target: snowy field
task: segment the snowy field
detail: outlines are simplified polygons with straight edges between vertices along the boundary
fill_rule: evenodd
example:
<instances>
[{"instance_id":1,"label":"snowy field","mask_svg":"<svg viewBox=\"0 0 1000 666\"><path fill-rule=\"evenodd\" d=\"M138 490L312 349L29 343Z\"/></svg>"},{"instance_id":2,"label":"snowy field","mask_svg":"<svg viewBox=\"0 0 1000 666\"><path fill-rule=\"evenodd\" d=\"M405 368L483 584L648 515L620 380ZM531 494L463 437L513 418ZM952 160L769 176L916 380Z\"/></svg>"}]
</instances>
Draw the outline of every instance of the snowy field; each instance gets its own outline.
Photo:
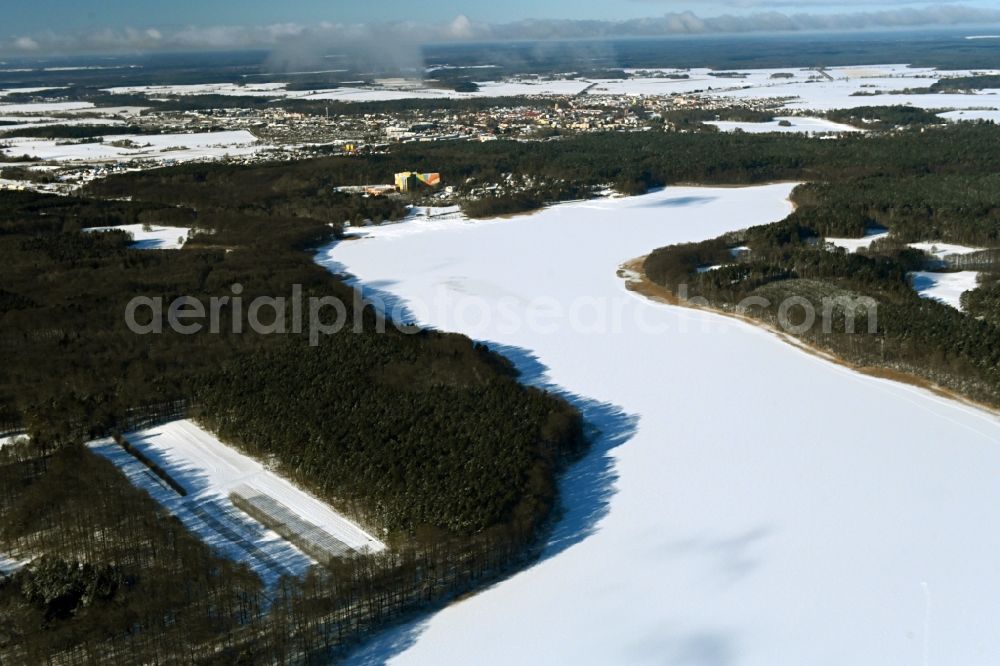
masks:
<instances>
[{"instance_id":1,"label":"snowy field","mask_svg":"<svg viewBox=\"0 0 1000 666\"><path fill-rule=\"evenodd\" d=\"M238 488L250 488L270 496L310 523L319 527L355 551L369 550L375 552L384 549L384 544L334 511L327 505L266 468L260 463L227 446L192 422L181 420L153 428L124 435L128 441L176 480L189 492L183 498L157 477L144 465L108 438L90 442L89 447L118 466L134 485L145 490L184 523L186 527L226 556L246 563L268 583L273 583L282 575L302 575L312 563L311 559L290 543L234 507L228 495Z\"/></svg>"},{"instance_id":2,"label":"snowy field","mask_svg":"<svg viewBox=\"0 0 1000 666\"><path fill-rule=\"evenodd\" d=\"M909 247L921 250L939 259L943 259L948 256L957 255L965 255L981 251L985 248L976 248L954 244L939 242L920 242L916 243L910 243Z\"/></svg>"},{"instance_id":3,"label":"snowy field","mask_svg":"<svg viewBox=\"0 0 1000 666\"><path fill-rule=\"evenodd\" d=\"M89 142L73 143L60 140L17 138L4 141L3 153L14 156L27 155L45 160L68 162L96 162L142 160L164 160L185 161L199 159L217 159L226 156L251 155L271 147L260 143L253 134L245 130L179 134L137 135L114 135L99 143ZM114 145L128 142L132 145Z\"/></svg>"},{"instance_id":4,"label":"snowy field","mask_svg":"<svg viewBox=\"0 0 1000 666\"><path fill-rule=\"evenodd\" d=\"M0 449L18 444L26 440L26 436L22 434L20 435L12 435L0 437Z\"/></svg>"},{"instance_id":5,"label":"snowy field","mask_svg":"<svg viewBox=\"0 0 1000 666\"><path fill-rule=\"evenodd\" d=\"M922 242L909 243L908 247L920 250L939 260L943 259L949 256L962 255L983 251L985 248L977 248L935 241L926 241ZM873 241L889 237L890 230L883 228L870 228L862 238L826 238L825 242L844 249L851 253L856 252L862 248L870 248Z\"/></svg>"},{"instance_id":6,"label":"snowy field","mask_svg":"<svg viewBox=\"0 0 1000 666\"><path fill-rule=\"evenodd\" d=\"M11 104L0 103L0 114L13 113L23 114L40 113L47 113L87 109L93 109L95 105L89 102L41 102L37 103Z\"/></svg>"},{"instance_id":7,"label":"snowy field","mask_svg":"<svg viewBox=\"0 0 1000 666\"><path fill-rule=\"evenodd\" d=\"M0 553L0 576L8 576L13 574L28 564L28 562L8 556L1 552Z\"/></svg>"},{"instance_id":8,"label":"snowy field","mask_svg":"<svg viewBox=\"0 0 1000 666\"><path fill-rule=\"evenodd\" d=\"M51 118L27 116L0 118L0 121L17 119L15 125L0 125L0 138L2 138L2 133L11 130L35 129L55 125L77 126L81 125L88 126L112 126L123 125L125 121L120 119L112 118Z\"/></svg>"},{"instance_id":9,"label":"snowy field","mask_svg":"<svg viewBox=\"0 0 1000 666\"><path fill-rule=\"evenodd\" d=\"M644 196L555 206L531 216L484 222L424 220L357 231L362 240L331 246L316 258L333 271L350 271L363 284L408 306L417 320L490 342L519 366L528 382L556 389L579 406L598 433L591 454L569 470L561 487L566 509L540 561L529 569L426 618L385 634L356 656L353 663L440 664L656 664L689 665L1000 664L1000 531L989 528L1000 519L1000 423L995 416L908 385L867 377L804 352L757 327L715 314L657 304L627 291L615 271L622 262L669 243L701 240L786 216L791 184L746 189L671 188Z\"/></svg>"},{"instance_id":10,"label":"snowy field","mask_svg":"<svg viewBox=\"0 0 1000 666\"><path fill-rule=\"evenodd\" d=\"M186 96L195 95L257 96L268 96L275 93L282 95L287 94L285 83L264 83L239 85L232 83L219 83L215 84L167 85L136 86L116 87L104 89L108 93L116 95L125 94L144 94L149 96L168 95Z\"/></svg>"},{"instance_id":11,"label":"snowy field","mask_svg":"<svg viewBox=\"0 0 1000 666\"><path fill-rule=\"evenodd\" d=\"M154 225L150 225L149 231L143 229L143 224L126 225L103 227L95 227L82 229L86 232L97 232L113 230L125 231L131 234L134 240L132 247L136 249L181 249L191 228Z\"/></svg>"},{"instance_id":12,"label":"snowy field","mask_svg":"<svg viewBox=\"0 0 1000 666\"><path fill-rule=\"evenodd\" d=\"M979 274L975 271L964 271L945 273L921 271L917 271L909 274L911 285L921 297L938 301L962 311L960 296L966 291L976 289L978 285L977 280Z\"/></svg>"},{"instance_id":13,"label":"snowy field","mask_svg":"<svg viewBox=\"0 0 1000 666\"><path fill-rule=\"evenodd\" d=\"M1000 123L1000 110L996 109L990 110L967 110L946 112L938 115L944 118L954 121L988 121Z\"/></svg>"},{"instance_id":14,"label":"snowy field","mask_svg":"<svg viewBox=\"0 0 1000 666\"><path fill-rule=\"evenodd\" d=\"M769 133L773 132L784 133L818 134L835 133L851 133L865 131L848 125L842 124L819 118L803 117L776 117L774 121L766 122L708 121L706 124L714 125L724 132L733 132L738 130L748 133Z\"/></svg>"},{"instance_id":15,"label":"snowy field","mask_svg":"<svg viewBox=\"0 0 1000 666\"><path fill-rule=\"evenodd\" d=\"M844 249L851 253L857 252L861 248L869 248L874 241L879 239L888 237L889 230L882 228L869 228L862 238L826 238L825 242Z\"/></svg>"},{"instance_id":16,"label":"snowy field","mask_svg":"<svg viewBox=\"0 0 1000 666\"><path fill-rule=\"evenodd\" d=\"M22 87L18 88L14 88L0 89L0 98L8 96L12 94L29 94L58 89L64 89L60 87Z\"/></svg>"},{"instance_id":17,"label":"snowy field","mask_svg":"<svg viewBox=\"0 0 1000 666\"><path fill-rule=\"evenodd\" d=\"M994 71L942 70L912 67L902 63L859 67L835 67L822 70L797 68L726 70L740 75L735 77L712 75L719 73L705 68L627 70L641 76L625 79L585 79L556 78L545 80L529 78L479 82L480 90L473 93L460 93L450 90L410 86L345 86L326 90L289 91L282 82L240 85L229 83L111 88L110 92L141 93L151 96L213 94L282 97L317 100L360 101L383 101L418 98L435 99L537 95L576 95L585 91L589 95L671 96L698 93L711 97L747 100L780 99L786 108L823 111L841 108L906 104L933 109L1000 109L1000 91L988 90L973 94L903 94L902 90L926 88L940 80ZM688 75L686 79L669 77L678 74Z\"/></svg>"}]
</instances>

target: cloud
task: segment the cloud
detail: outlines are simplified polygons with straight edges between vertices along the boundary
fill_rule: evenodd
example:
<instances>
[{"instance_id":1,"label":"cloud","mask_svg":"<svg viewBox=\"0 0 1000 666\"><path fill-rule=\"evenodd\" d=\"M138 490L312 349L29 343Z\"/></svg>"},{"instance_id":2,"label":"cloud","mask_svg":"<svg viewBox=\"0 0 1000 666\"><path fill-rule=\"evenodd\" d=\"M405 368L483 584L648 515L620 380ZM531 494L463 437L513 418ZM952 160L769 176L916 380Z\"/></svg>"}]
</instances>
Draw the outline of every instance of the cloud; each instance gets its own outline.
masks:
<instances>
[{"instance_id":1,"label":"cloud","mask_svg":"<svg viewBox=\"0 0 1000 666\"><path fill-rule=\"evenodd\" d=\"M14 45L17 50L26 51L35 51L39 48L39 44L33 39L29 37L19 37L14 40Z\"/></svg>"},{"instance_id":2,"label":"cloud","mask_svg":"<svg viewBox=\"0 0 1000 666\"><path fill-rule=\"evenodd\" d=\"M939 4L923 7L903 7L878 11L839 13L787 13L776 11L701 17L690 11L672 12L654 17L616 21L588 20L524 20L500 24L474 22L462 14L446 24L411 21L349 24L330 21L313 24L283 23L255 26L191 26L170 30L163 28L120 28L68 34L49 32L0 40L0 53L53 54L129 51L162 51L266 48L273 50L275 64L289 67L315 65L324 53L362 54L367 63L412 65L422 43L485 40L539 40L735 33L770 31L854 30L861 29L1000 23L1000 10L975 8L961 5ZM732 5L764 3L775 7L792 0L722 0ZM650 3L664 0L636 0Z\"/></svg>"}]
</instances>

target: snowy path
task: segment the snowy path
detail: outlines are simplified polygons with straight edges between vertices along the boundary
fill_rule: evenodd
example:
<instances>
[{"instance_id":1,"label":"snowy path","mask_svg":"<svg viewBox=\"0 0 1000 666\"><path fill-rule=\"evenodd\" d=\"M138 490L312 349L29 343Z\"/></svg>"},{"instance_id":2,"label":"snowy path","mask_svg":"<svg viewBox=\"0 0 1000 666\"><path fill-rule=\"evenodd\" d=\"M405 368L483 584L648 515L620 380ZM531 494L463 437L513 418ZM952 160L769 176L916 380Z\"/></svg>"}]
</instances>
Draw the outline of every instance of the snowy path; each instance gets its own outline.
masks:
<instances>
[{"instance_id":1,"label":"snowy path","mask_svg":"<svg viewBox=\"0 0 1000 666\"><path fill-rule=\"evenodd\" d=\"M567 509L541 562L523 572L426 619L385 634L354 658L356 663L447 664L716 664L1000 664L1000 529L1000 422L992 415L948 401L916 388L860 375L816 358L753 326L714 314L660 305L625 291L616 267L663 244L714 237L726 230L777 220L789 213L789 184L748 189L673 188L643 197L563 205L526 217L486 222L421 220L364 231L367 239L335 246L318 258L333 270L348 270L367 286L406 303L420 321L489 341L514 360L534 383L560 387L603 432L590 455L570 470L562 486ZM568 316L551 316L557 306Z\"/></svg>"}]
</instances>

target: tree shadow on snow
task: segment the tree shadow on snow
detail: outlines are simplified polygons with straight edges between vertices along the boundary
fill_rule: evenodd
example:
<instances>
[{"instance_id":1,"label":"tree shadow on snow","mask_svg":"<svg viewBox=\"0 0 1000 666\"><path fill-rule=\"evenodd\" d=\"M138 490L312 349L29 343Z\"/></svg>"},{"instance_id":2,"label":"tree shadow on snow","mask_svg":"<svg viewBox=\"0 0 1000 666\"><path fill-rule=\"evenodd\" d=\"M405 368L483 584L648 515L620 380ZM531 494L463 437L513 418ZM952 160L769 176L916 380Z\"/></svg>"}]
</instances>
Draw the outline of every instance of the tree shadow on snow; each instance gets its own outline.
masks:
<instances>
[{"instance_id":1,"label":"tree shadow on snow","mask_svg":"<svg viewBox=\"0 0 1000 666\"><path fill-rule=\"evenodd\" d=\"M552 530L546 539L538 559L529 564L527 569L556 556L584 540L595 532L600 521L608 513L617 478L611 451L627 441L635 434L639 419L615 405L600 402L565 390L549 380L547 367L540 362L535 354L522 348L485 341L479 341L512 362L520 374L519 379L525 384L542 389L565 400L579 410L584 419L589 448L585 455L566 469L559 480L560 503ZM350 656L346 663L353 665L383 664L411 648L430 624L429 616L419 620L389 628L374 637L364 646ZM503 579L476 591L480 593L503 582Z\"/></svg>"},{"instance_id":2,"label":"tree shadow on snow","mask_svg":"<svg viewBox=\"0 0 1000 666\"><path fill-rule=\"evenodd\" d=\"M583 457L564 470L559 480L560 502L552 529L544 542L539 557L529 567L558 555L593 534L602 518L608 513L617 477L610 451L629 440L637 430L638 416L628 414L619 406L598 401L569 391L551 382L547 368L531 350L486 340L477 340L508 359L516 368L522 383L544 390L565 400L579 411L583 417L589 448ZM320 249L315 258L316 262L361 292L364 301L394 322L412 323L418 321L404 300L389 291L396 282L386 280L361 282L348 272L343 264L332 259L329 253L332 244ZM429 617L388 628L348 657L347 664L382 664L411 648L430 623ZM680 206L699 203L711 197L680 197L673 203L660 204ZM493 586L487 586L476 591L481 592Z\"/></svg>"},{"instance_id":3,"label":"tree shadow on snow","mask_svg":"<svg viewBox=\"0 0 1000 666\"><path fill-rule=\"evenodd\" d=\"M715 196L683 196L681 197L676 197L659 200L644 204L643 207L682 207L709 203L719 198Z\"/></svg>"},{"instance_id":4,"label":"tree shadow on snow","mask_svg":"<svg viewBox=\"0 0 1000 666\"><path fill-rule=\"evenodd\" d=\"M551 382L548 377L548 370L532 352L518 347L487 342L486 346L513 362L520 374L520 380L524 383L544 390L565 400L580 412L584 420L589 449L583 457L565 470L560 479L560 513L541 556L541 560L551 558L580 542L595 531L597 524L607 513L617 477L611 453L613 449L631 439L637 430L638 416L627 414L622 408L570 392Z\"/></svg>"}]
</instances>

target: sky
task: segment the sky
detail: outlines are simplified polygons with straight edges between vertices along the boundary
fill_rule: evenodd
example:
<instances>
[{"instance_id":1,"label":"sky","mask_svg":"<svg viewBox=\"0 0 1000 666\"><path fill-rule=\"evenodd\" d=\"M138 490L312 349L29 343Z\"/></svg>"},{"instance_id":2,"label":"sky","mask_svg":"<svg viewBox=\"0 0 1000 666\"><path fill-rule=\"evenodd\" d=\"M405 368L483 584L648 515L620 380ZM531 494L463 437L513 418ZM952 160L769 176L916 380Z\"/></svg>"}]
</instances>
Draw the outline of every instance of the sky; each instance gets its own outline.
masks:
<instances>
[{"instance_id":1,"label":"sky","mask_svg":"<svg viewBox=\"0 0 1000 666\"><path fill-rule=\"evenodd\" d=\"M92 52L122 50L152 50L270 46L320 32L329 37L406 33L411 40L422 34L426 41L487 38L529 38L692 33L762 30L843 29L880 27L1000 23L1000 7L995 0L955 0L943 2L922 2L911 0L715 0L708 2L685 0L606 0L602 2L573 0L471 0L456 2L409 0L346 1L342 0L243 0L237 3L218 0L169 0L161 3L138 0L37 0L5 2L0 25L0 53Z\"/></svg>"}]
</instances>

